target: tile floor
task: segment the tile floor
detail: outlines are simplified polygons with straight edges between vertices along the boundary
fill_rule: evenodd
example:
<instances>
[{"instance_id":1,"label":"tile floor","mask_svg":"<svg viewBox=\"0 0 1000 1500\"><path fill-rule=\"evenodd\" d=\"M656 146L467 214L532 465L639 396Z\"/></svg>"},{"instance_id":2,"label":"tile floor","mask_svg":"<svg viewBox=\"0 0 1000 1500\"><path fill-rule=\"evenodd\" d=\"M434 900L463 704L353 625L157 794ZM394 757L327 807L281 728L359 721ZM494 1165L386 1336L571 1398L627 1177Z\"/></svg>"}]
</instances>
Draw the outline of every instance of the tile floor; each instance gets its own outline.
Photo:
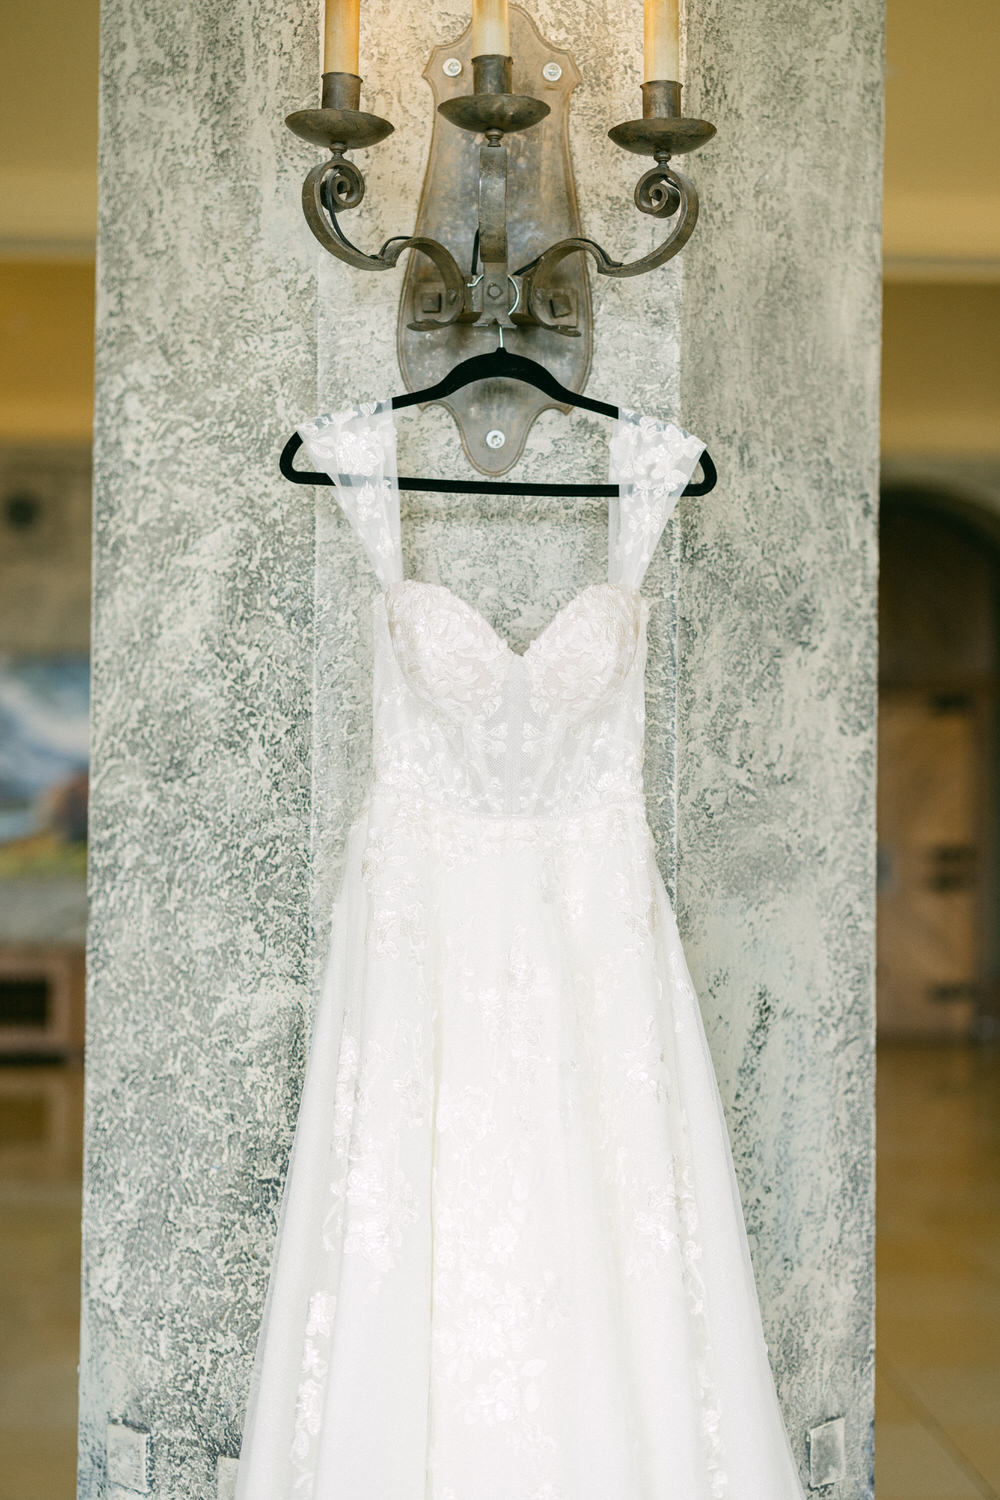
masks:
<instances>
[{"instance_id":1,"label":"tile floor","mask_svg":"<svg viewBox=\"0 0 1000 1500\"><path fill-rule=\"evenodd\" d=\"M75 1438L80 1265L80 1186L82 1123L82 1069L78 1066L49 1065L25 1067L6 1064L0 1068L0 1500L71 1500L75 1492Z\"/></svg>"},{"instance_id":2,"label":"tile floor","mask_svg":"<svg viewBox=\"0 0 1000 1500\"><path fill-rule=\"evenodd\" d=\"M969 1500L1000 1497L1000 1047L982 1048L882 1045L879 1051L878 1234L878 1336L876 1454L876 1500ZM0 1500L71 1500L74 1492L75 1392L78 1329L81 1076L78 1067L1 1067L0 1077Z\"/></svg>"},{"instance_id":3,"label":"tile floor","mask_svg":"<svg viewBox=\"0 0 1000 1500\"><path fill-rule=\"evenodd\" d=\"M880 1045L878 1057L876 1468L876 1500L969 1500L1000 1497L1000 1047Z\"/></svg>"}]
</instances>

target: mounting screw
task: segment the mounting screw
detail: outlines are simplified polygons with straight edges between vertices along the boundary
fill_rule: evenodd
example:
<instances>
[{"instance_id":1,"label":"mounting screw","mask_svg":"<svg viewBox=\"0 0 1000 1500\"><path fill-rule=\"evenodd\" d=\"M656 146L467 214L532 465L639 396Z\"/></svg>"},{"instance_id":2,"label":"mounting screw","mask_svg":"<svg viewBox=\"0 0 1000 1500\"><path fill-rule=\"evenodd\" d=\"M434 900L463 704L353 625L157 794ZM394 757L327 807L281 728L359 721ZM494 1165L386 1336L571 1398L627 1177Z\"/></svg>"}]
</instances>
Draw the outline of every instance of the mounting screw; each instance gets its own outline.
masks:
<instances>
[{"instance_id":1,"label":"mounting screw","mask_svg":"<svg viewBox=\"0 0 1000 1500\"><path fill-rule=\"evenodd\" d=\"M556 61L550 61L543 66L542 73L544 78L550 82L556 82L562 77L562 68Z\"/></svg>"},{"instance_id":2,"label":"mounting screw","mask_svg":"<svg viewBox=\"0 0 1000 1500\"><path fill-rule=\"evenodd\" d=\"M506 440L506 436L504 432L498 429L492 429L486 433L485 440L488 446L493 449L498 449L505 445Z\"/></svg>"},{"instance_id":3,"label":"mounting screw","mask_svg":"<svg viewBox=\"0 0 1000 1500\"><path fill-rule=\"evenodd\" d=\"M444 74L449 77L456 77L460 75L463 67L462 63L458 58L450 57L443 62L442 67Z\"/></svg>"}]
</instances>

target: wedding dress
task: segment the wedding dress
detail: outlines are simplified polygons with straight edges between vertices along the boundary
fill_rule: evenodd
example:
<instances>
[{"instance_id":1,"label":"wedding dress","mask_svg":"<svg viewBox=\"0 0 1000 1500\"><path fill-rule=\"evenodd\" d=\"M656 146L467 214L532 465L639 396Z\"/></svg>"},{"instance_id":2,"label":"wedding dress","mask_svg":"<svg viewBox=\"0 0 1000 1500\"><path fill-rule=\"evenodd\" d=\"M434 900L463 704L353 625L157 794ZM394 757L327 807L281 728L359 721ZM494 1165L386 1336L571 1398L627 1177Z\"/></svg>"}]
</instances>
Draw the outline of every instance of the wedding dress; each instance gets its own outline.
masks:
<instances>
[{"instance_id":1,"label":"wedding dress","mask_svg":"<svg viewBox=\"0 0 1000 1500\"><path fill-rule=\"evenodd\" d=\"M642 778L646 601L638 591L651 555L704 445L674 425L624 411L610 441L610 473L622 496L611 502L609 580L582 589L519 655L473 607L444 586L403 578L392 406L384 401L320 418L300 429L312 465L327 472L382 586L374 601L373 767L368 795L349 835L256 1356L236 1492L240 1500L803 1500L768 1361L724 1115L700 1014L646 820Z\"/></svg>"}]
</instances>

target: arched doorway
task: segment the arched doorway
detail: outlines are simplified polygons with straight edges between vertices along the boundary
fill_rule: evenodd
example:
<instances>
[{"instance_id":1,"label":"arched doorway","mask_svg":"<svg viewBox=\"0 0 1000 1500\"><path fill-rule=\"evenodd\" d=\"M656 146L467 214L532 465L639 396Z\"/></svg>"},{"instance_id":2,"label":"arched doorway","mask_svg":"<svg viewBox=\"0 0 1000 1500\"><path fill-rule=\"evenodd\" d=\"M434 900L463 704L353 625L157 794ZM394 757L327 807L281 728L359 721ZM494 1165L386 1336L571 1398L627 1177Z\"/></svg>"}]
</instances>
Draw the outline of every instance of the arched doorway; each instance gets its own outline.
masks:
<instances>
[{"instance_id":1,"label":"arched doorway","mask_svg":"<svg viewBox=\"0 0 1000 1500\"><path fill-rule=\"evenodd\" d=\"M995 918L997 887L997 685L1000 669L1000 527L939 489L900 484L883 491L881 531L879 763L878 1025L880 1036L966 1037L995 1034L1000 1016L1000 955Z\"/></svg>"}]
</instances>

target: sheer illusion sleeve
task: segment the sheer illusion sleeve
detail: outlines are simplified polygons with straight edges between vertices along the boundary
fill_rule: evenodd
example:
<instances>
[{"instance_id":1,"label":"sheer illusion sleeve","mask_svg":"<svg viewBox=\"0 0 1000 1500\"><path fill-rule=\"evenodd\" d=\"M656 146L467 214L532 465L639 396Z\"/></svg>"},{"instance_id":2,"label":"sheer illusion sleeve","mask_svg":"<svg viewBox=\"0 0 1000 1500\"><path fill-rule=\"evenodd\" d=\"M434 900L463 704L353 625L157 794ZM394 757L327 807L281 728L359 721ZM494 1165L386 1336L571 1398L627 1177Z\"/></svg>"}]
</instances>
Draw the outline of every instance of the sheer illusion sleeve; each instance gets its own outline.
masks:
<instances>
[{"instance_id":1,"label":"sheer illusion sleeve","mask_svg":"<svg viewBox=\"0 0 1000 1500\"><path fill-rule=\"evenodd\" d=\"M638 590L665 526L698 463L705 446L702 440L672 423L622 409L609 445L609 478L620 486L620 499L612 499L609 508L609 582Z\"/></svg>"},{"instance_id":2,"label":"sheer illusion sleeve","mask_svg":"<svg viewBox=\"0 0 1000 1500\"><path fill-rule=\"evenodd\" d=\"M298 428L305 451L315 468L328 474L334 483L338 502L356 533L383 588L402 579L402 565L395 429L389 400L362 404L337 413L324 414Z\"/></svg>"}]
</instances>

